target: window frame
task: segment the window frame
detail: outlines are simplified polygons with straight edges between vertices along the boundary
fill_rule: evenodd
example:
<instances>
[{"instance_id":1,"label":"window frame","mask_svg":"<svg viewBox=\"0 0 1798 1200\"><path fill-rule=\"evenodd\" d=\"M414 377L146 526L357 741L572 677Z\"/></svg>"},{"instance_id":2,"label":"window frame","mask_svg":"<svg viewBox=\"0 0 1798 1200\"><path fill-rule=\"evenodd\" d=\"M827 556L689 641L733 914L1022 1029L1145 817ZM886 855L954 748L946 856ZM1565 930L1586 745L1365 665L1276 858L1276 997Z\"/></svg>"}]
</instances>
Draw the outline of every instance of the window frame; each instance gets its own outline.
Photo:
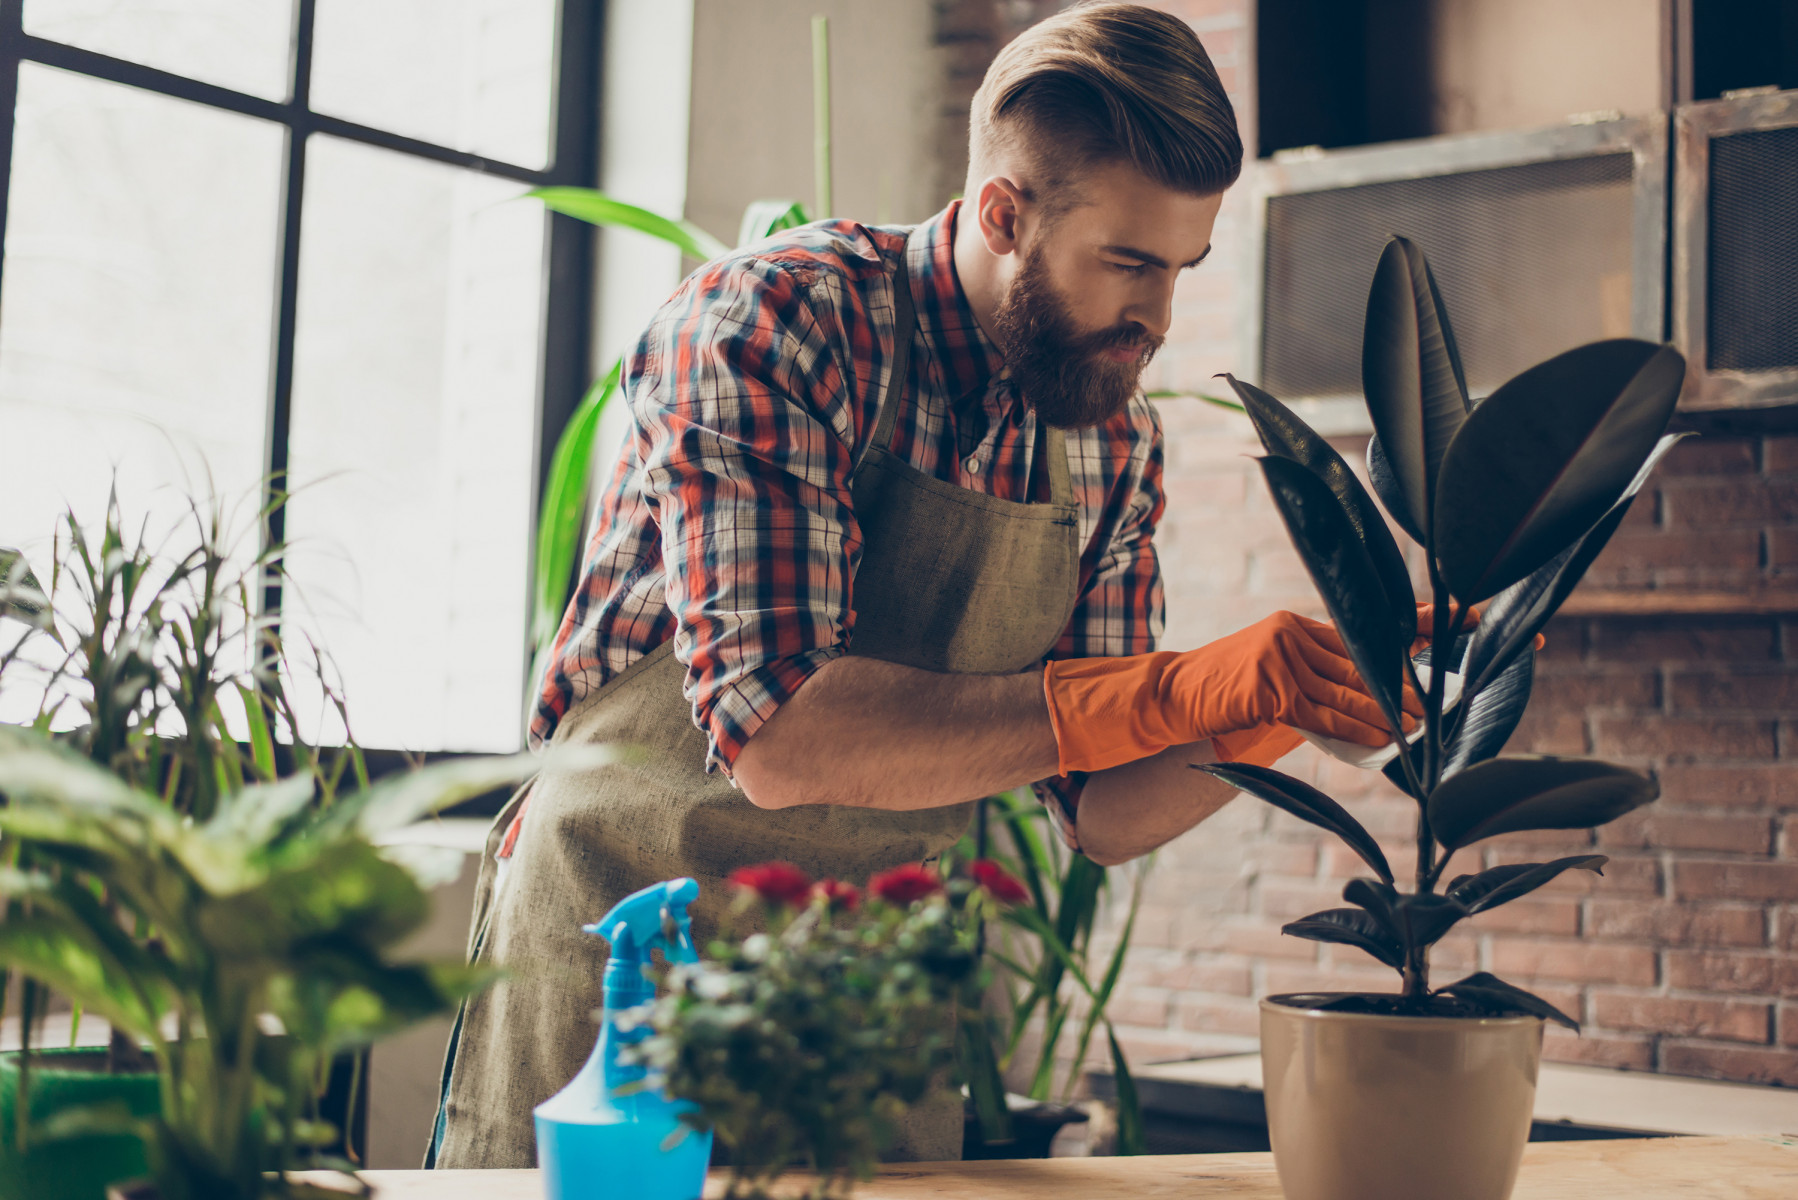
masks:
<instances>
[{"instance_id":1,"label":"window frame","mask_svg":"<svg viewBox=\"0 0 1798 1200\"><path fill-rule=\"evenodd\" d=\"M280 492L288 464L306 152L311 135L322 134L531 186L597 186L603 0L560 0L556 19L550 162L537 170L312 111L310 93L316 0L294 0L286 101L276 101L27 33L23 28L24 0L0 1L0 211L0 283L4 282L6 229L20 64L31 62L278 124L285 137L277 248L276 299L262 466L268 517L262 532L263 548L281 544L286 532ZM540 330L528 550L531 571L535 569L536 522L553 448L592 378L595 232L592 226L546 210L547 231L540 289ZM282 599L281 577L271 572L259 597L263 613L278 622ZM520 629L519 671L529 689L529 629ZM530 573L516 583L530 604Z\"/></svg>"}]
</instances>

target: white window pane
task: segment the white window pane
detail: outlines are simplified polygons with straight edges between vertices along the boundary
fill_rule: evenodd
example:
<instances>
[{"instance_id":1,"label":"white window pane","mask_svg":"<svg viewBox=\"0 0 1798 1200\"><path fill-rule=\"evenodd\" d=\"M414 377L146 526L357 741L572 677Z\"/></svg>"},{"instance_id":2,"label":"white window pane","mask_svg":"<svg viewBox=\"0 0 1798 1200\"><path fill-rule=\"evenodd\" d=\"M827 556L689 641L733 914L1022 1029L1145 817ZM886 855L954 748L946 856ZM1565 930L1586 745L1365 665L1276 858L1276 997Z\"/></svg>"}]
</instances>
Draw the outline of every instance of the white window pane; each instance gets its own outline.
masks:
<instances>
[{"instance_id":1,"label":"white window pane","mask_svg":"<svg viewBox=\"0 0 1798 1200\"><path fill-rule=\"evenodd\" d=\"M282 100L288 97L293 19L291 0L27 0L23 17L25 32L269 99Z\"/></svg>"},{"instance_id":2,"label":"white window pane","mask_svg":"<svg viewBox=\"0 0 1798 1200\"><path fill-rule=\"evenodd\" d=\"M254 504L263 467L284 139L279 126L24 62L20 74L0 316L0 543L29 548L40 575L47 571L49 537L59 512L70 503L87 523L100 521L115 467L126 510L164 528L185 510L185 494L206 495L208 474L221 496Z\"/></svg>"},{"instance_id":3,"label":"white window pane","mask_svg":"<svg viewBox=\"0 0 1798 1200\"><path fill-rule=\"evenodd\" d=\"M516 201L520 186L336 139L315 137L308 143L290 458L295 495L288 509L292 621L328 647L342 673L354 734L363 745L414 750L511 750L521 745L527 574L544 219L537 204Z\"/></svg>"},{"instance_id":4,"label":"white window pane","mask_svg":"<svg viewBox=\"0 0 1798 1200\"><path fill-rule=\"evenodd\" d=\"M541 167L549 161L556 6L555 0L317 0L310 105L316 111L519 165Z\"/></svg>"}]
</instances>

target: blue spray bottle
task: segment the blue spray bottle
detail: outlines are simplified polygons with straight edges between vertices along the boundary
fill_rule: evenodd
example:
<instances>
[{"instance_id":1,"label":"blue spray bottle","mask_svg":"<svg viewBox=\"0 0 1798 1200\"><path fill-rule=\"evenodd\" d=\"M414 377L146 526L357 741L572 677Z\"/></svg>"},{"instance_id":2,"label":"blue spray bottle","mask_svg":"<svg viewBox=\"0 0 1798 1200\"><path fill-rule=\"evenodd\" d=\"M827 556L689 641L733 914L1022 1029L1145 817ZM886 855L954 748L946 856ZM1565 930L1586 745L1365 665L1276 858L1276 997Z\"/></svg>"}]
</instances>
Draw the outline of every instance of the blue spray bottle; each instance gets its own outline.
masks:
<instances>
[{"instance_id":1,"label":"blue spray bottle","mask_svg":"<svg viewBox=\"0 0 1798 1200\"><path fill-rule=\"evenodd\" d=\"M619 1063L619 1049L648 1036L648 1028L619 1029L618 1014L654 999L654 986L644 973L653 947L660 946L669 962L696 962L687 907L699 894L696 880L684 878L653 885L624 898L597 924L583 928L610 941L610 955L604 974L604 1008L598 1040L584 1066L566 1088L534 1109L538 1159L548 1200L695 1200L702 1193L713 1137L690 1130L678 1117L686 1106L648 1088L618 1094L617 1089L645 1078L645 1067ZM665 931L670 924L675 932L671 942Z\"/></svg>"}]
</instances>

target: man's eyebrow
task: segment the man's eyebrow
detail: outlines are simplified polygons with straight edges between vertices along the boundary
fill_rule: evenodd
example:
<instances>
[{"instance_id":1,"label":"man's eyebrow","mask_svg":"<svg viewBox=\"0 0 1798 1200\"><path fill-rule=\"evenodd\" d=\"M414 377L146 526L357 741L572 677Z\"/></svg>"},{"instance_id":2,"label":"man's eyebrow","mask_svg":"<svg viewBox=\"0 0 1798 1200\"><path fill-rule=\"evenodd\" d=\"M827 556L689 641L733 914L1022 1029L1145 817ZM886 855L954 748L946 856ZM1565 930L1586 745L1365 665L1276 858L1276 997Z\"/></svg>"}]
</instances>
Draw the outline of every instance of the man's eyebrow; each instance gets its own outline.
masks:
<instances>
[{"instance_id":1,"label":"man's eyebrow","mask_svg":"<svg viewBox=\"0 0 1798 1200\"><path fill-rule=\"evenodd\" d=\"M1105 252L1124 257L1134 258L1146 264L1163 269L1167 268L1167 262L1159 256L1133 247L1113 244L1100 248ZM1193 267L1204 261L1211 251L1212 247L1209 243L1198 257L1183 265L1183 267Z\"/></svg>"}]
</instances>

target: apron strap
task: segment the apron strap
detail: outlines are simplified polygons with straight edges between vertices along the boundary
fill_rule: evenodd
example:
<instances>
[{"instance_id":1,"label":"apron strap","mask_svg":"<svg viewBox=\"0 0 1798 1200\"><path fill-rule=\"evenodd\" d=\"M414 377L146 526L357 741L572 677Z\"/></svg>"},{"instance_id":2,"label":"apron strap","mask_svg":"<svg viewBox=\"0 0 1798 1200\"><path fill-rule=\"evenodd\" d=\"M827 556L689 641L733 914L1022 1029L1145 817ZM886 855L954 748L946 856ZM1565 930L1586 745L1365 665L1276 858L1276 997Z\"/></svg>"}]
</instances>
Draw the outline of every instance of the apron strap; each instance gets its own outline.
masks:
<instances>
[{"instance_id":1,"label":"apron strap","mask_svg":"<svg viewBox=\"0 0 1798 1200\"><path fill-rule=\"evenodd\" d=\"M1061 429L1042 424L1039 419L1039 428L1045 439L1044 449L1049 473L1050 489L1049 504L1069 508L1075 507L1075 498L1071 481L1065 432Z\"/></svg>"},{"instance_id":2,"label":"apron strap","mask_svg":"<svg viewBox=\"0 0 1798 1200\"><path fill-rule=\"evenodd\" d=\"M899 265L894 277L894 343L891 368L879 403L876 428L863 449L862 458L866 458L868 450L876 447L887 452L897 427L897 417L909 380L911 349L916 323L909 267L909 232L900 249Z\"/></svg>"}]
</instances>

